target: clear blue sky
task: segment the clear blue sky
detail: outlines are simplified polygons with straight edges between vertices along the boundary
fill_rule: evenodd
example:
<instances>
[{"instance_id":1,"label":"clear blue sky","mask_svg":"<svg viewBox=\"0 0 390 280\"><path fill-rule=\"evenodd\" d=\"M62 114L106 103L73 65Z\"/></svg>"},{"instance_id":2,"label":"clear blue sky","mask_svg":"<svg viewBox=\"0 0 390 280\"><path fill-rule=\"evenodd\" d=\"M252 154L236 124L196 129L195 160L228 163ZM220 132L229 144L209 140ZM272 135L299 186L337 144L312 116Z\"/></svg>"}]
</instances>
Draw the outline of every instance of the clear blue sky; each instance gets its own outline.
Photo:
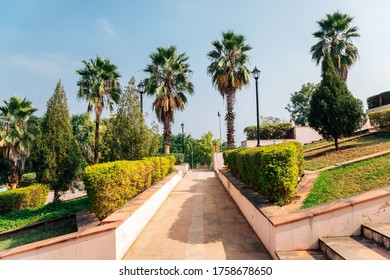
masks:
<instances>
[{"instance_id":1,"label":"clear blue sky","mask_svg":"<svg viewBox=\"0 0 390 280\"><path fill-rule=\"evenodd\" d=\"M43 116L48 98L52 95L57 82L61 79L68 97L70 113L86 112L87 104L76 99L78 75L74 71L83 67L82 60L93 58L97 55L107 58L117 65L122 76L122 86L126 85L132 75L138 80L147 77L143 70L150 60L148 56L160 46L176 45L179 52L185 52L189 57L189 63L193 72L192 81L195 87L195 94L189 98L185 111L176 113L173 134L181 132L180 124L185 123L185 131L197 138L208 131L212 131L215 137L219 139L219 124L217 112L225 113L225 105L220 95L213 87L206 70L210 62L206 53L212 49L211 42L221 38L222 31L233 30L244 35L251 46L249 67L251 71L256 66L262 71L259 81L260 105L260 115L273 116L288 120L289 116L285 108L292 93L299 90L303 84L309 82L316 83L320 81L320 68L313 63L308 49L317 42L311 34L318 29L316 21L337 10L355 17L353 24L358 26L361 37L355 42L361 57L349 72L348 86L352 94L366 102L367 97L390 89L390 16L390 2L386 0L375 1L352 0L348 1L302 0L289 1L253 0L232 1L226 0L167 0L131 1L115 0L111 1L43 0L1 0L0 8L0 102L12 96L28 97L39 110L37 114ZM245 138L243 128L256 123L255 86L253 80L250 86L237 93L235 106L236 118L236 145ZM148 113L148 124L156 119L151 108L153 99L147 96L144 100L144 111ZM222 117L222 138L226 140L224 123Z\"/></svg>"}]
</instances>

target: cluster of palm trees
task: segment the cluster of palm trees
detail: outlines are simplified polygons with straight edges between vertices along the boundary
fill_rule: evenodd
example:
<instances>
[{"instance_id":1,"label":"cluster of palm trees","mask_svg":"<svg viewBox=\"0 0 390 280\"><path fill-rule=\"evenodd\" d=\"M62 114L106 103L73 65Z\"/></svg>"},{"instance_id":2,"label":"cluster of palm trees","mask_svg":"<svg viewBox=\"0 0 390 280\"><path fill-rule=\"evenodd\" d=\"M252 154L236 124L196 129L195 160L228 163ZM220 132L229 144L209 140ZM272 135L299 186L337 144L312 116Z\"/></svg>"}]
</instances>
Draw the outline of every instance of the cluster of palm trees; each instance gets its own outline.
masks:
<instances>
[{"instance_id":1,"label":"cluster of palm trees","mask_svg":"<svg viewBox=\"0 0 390 280\"><path fill-rule=\"evenodd\" d=\"M149 75L144 81L146 93L155 97L153 105L158 121L162 123L164 128L164 153L169 155L171 128L175 110L184 110L187 99L186 93L191 96L194 92L194 85L190 82L191 71L188 62L188 56L184 53L178 54L175 45L165 48L160 47L150 55L151 61L143 71ZM246 43L244 36L230 31L222 32L222 40L212 42L213 48L207 55L211 62L207 69L207 73L211 76L212 83L226 101L226 112L225 119L227 127L227 140L228 148L234 148L234 122L235 118L234 107L236 92L249 84L250 72L247 67L249 60L248 52L253 48ZM95 112L95 141L93 151L94 158L93 163L99 163L99 128L101 115L105 106L112 111L114 103L118 103L121 96L121 90L119 82L120 76L117 67L108 60L97 56L96 59L83 60L84 68L75 71L81 76L77 84L79 88L77 97L88 102L88 112ZM352 39L359 36L357 27L350 27L353 18L338 11L317 22L321 29L312 35L320 40L310 50L313 60L318 64L322 61L326 53L329 53L337 70L345 82L347 78L348 70L358 57L358 50L352 43ZM12 163L12 169L10 177L15 176L18 164L22 164L29 153L31 139L33 139L31 119L36 109L32 107L31 101L13 97L8 101L4 101L4 106L0 107L0 124L2 128L0 132L0 144L4 157Z\"/></svg>"}]
</instances>

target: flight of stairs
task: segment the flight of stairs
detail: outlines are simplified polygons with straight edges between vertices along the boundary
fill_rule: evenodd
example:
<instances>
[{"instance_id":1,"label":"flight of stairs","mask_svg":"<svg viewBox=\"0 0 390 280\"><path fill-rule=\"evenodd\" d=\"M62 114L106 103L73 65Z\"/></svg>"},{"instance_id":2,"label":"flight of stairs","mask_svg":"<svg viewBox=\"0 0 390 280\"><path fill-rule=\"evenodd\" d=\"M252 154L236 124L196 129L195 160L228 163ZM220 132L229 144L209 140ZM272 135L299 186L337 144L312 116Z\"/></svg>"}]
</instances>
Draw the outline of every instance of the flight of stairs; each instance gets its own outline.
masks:
<instances>
[{"instance_id":1,"label":"flight of stairs","mask_svg":"<svg viewBox=\"0 0 390 280\"><path fill-rule=\"evenodd\" d=\"M276 253L280 260L323 260L327 259L336 260L390 260L390 224L363 224L361 236L341 237L324 237L319 239L320 250L308 251L300 251L276 252Z\"/></svg>"}]
</instances>

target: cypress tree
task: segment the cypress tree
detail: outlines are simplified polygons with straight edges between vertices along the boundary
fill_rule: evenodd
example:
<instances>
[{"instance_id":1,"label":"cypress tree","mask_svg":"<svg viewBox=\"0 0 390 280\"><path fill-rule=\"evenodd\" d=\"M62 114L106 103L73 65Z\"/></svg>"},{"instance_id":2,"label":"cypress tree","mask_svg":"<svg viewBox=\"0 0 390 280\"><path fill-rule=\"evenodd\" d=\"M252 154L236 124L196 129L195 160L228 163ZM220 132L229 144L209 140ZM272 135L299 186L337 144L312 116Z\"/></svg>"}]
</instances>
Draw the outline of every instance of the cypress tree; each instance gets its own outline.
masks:
<instances>
[{"instance_id":1,"label":"cypress tree","mask_svg":"<svg viewBox=\"0 0 390 280\"><path fill-rule=\"evenodd\" d=\"M60 196L60 192L68 190L71 183L75 178L80 162L81 153L73 134L69 116L66 94L60 80L59 81L52 96L47 103L47 109L42 119L41 128L42 133L37 140L35 155L34 159L36 168L38 181L43 183L50 184L52 190L54 190L54 200L58 200Z\"/></svg>"},{"instance_id":2,"label":"cypress tree","mask_svg":"<svg viewBox=\"0 0 390 280\"><path fill-rule=\"evenodd\" d=\"M342 137L350 136L361 127L365 119L365 115L363 111L363 105L362 101L354 97L349 91L345 83L336 71L333 63L329 54L327 53L322 65L322 80L319 86L314 92L310 102L309 125L321 134L327 140L333 139L335 144L335 149L339 151L338 140Z\"/></svg>"},{"instance_id":3,"label":"cypress tree","mask_svg":"<svg viewBox=\"0 0 390 280\"><path fill-rule=\"evenodd\" d=\"M118 109L116 115L111 117L102 136L102 161L127 160L142 159L142 158L156 153L159 146L159 137L156 125L149 128L145 122L143 114L141 113L139 96L136 91L135 81L134 77L132 77L118 105Z\"/></svg>"}]
</instances>

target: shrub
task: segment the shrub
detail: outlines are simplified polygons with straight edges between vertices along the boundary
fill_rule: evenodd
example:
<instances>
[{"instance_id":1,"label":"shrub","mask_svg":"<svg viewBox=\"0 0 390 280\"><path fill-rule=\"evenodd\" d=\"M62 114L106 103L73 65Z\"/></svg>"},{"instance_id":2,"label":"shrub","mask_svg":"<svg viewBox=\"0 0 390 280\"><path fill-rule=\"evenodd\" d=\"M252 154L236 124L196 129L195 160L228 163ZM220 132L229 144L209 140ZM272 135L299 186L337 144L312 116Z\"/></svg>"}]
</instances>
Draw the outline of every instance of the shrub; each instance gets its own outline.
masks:
<instances>
[{"instance_id":1,"label":"shrub","mask_svg":"<svg viewBox=\"0 0 390 280\"><path fill-rule=\"evenodd\" d=\"M0 192L0 214L4 214L9 212L26 208L38 208L43 206L46 202L47 196L49 192L49 186L40 184L36 184L28 187L11 190L4 192Z\"/></svg>"},{"instance_id":2,"label":"shrub","mask_svg":"<svg viewBox=\"0 0 390 280\"><path fill-rule=\"evenodd\" d=\"M386 91L377 95L372 96L368 98L367 97L367 101L368 109L379 107L385 105L390 104L390 91Z\"/></svg>"},{"instance_id":3,"label":"shrub","mask_svg":"<svg viewBox=\"0 0 390 280\"><path fill-rule=\"evenodd\" d=\"M377 128L386 129L390 129L390 109L385 109L387 110L376 111L378 112L373 112L369 113L369 118L372 125Z\"/></svg>"},{"instance_id":4,"label":"shrub","mask_svg":"<svg viewBox=\"0 0 390 280\"><path fill-rule=\"evenodd\" d=\"M85 169L83 178L85 186L90 202L90 207L100 221L127 203L131 199L162 178L172 171L173 172L175 160L174 156L168 156L166 157L152 157L141 160L129 161L117 161L89 166Z\"/></svg>"},{"instance_id":5,"label":"shrub","mask_svg":"<svg viewBox=\"0 0 390 280\"><path fill-rule=\"evenodd\" d=\"M267 139L282 139L291 138L291 134L292 124L288 122L285 122L281 123L271 124L261 125L260 128L260 139L266 140ZM257 126L249 126L244 129L244 133L246 134L247 140L253 140L257 139Z\"/></svg>"},{"instance_id":6,"label":"shrub","mask_svg":"<svg viewBox=\"0 0 390 280\"><path fill-rule=\"evenodd\" d=\"M19 187L23 187L30 186L36 183L37 183L36 177L36 173L34 172L29 172L31 173L26 173L21 176L21 180L19 184Z\"/></svg>"},{"instance_id":7,"label":"shrub","mask_svg":"<svg viewBox=\"0 0 390 280\"><path fill-rule=\"evenodd\" d=\"M184 154L180 153L173 153L175 154L171 154L175 157L175 165L179 165L184 163Z\"/></svg>"},{"instance_id":8,"label":"shrub","mask_svg":"<svg viewBox=\"0 0 390 280\"><path fill-rule=\"evenodd\" d=\"M259 147L239 149L231 150L224 152L225 163L233 174L238 176L250 186L261 194L265 196L273 203L281 205L291 202L291 200L295 195L295 187L297 186L299 177L303 174L304 166L303 153L303 149L301 144L297 142L287 142L282 144Z\"/></svg>"}]
</instances>

